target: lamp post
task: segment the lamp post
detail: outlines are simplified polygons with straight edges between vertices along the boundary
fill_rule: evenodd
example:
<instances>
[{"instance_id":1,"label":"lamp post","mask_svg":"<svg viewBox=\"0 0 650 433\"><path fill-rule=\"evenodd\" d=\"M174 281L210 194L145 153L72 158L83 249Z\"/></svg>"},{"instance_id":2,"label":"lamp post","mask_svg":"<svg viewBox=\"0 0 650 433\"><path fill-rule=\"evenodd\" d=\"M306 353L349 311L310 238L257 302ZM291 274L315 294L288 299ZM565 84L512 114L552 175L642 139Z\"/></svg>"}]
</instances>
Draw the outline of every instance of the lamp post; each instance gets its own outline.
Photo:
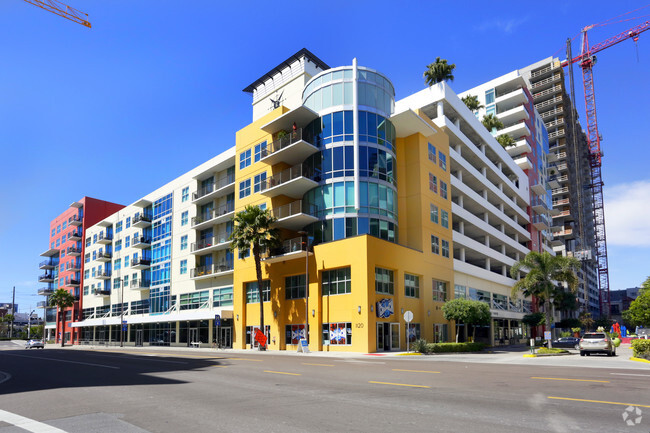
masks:
<instances>
[{"instance_id":1,"label":"lamp post","mask_svg":"<svg viewBox=\"0 0 650 433\"><path fill-rule=\"evenodd\" d=\"M305 338L308 344L309 343L308 322L308 317L309 287L309 268L308 264L309 254L309 239L306 231L301 231L297 232L305 239L305 250L306 254L305 267L306 270L305 279Z\"/></svg>"},{"instance_id":2,"label":"lamp post","mask_svg":"<svg viewBox=\"0 0 650 433\"><path fill-rule=\"evenodd\" d=\"M120 303L120 347L123 347L124 337L124 325L123 321L124 309L123 297L124 291L124 287L122 277L117 280L120 281L121 292Z\"/></svg>"},{"instance_id":3,"label":"lamp post","mask_svg":"<svg viewBox=\"0 0 650 433\"><path fill-rule=\"evenodd\" d=\"M31 339L31 318L35 311L36 310L32 310L29 314L28 321L28 340Z\"/></svg>"}]
</instances>

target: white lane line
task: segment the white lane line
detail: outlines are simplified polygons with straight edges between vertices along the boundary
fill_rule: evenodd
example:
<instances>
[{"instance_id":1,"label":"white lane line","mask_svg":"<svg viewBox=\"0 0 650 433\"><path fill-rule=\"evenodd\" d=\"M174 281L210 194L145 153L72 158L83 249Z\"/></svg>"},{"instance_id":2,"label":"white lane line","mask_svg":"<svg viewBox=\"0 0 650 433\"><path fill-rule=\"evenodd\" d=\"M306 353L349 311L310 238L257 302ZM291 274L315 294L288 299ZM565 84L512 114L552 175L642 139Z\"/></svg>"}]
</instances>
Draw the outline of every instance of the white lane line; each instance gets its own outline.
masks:
<instances>
[{"instance_id":1,"label":"white lane line","mask_svg":"<svg viewBox=\"0 0 650 433\"><path fill-rule=\"evenodd\" d=\"M105 365L100 364L88 363L76 361L65 360L54 358L49 358L38 356L31 356L12 354L7 354L4 356L11 356L27 358L31 359L46 360L56 361L60 362L76 364L92 366L105 368L116 369L120 369L120 367Z\"/></svg>"},{"instance_id":2,"label":"white lane line","mask_svg":"<svg viewBox=\"0 0 650 433\"><path fill-rule=\"evenodd\" d=\"M619 373L609 373L613 375L631 376L637 376L650 377L650 375L646 374L637 374Z\"/></svg>"},{"instance_id":3,"label":"white lane line","mask_svg":"<svg viewBox=\"0 0 650 433\"><path fill-rule=\"evenodd\" d=\"M0 374L5 376L3 377L5 378L0 379L0 384L1 384L7 381L12 377L9 373L0 371Z\"/></svg>"},{"instance_id":4,"label":"white lane line","mask_svg":"<svg viewBox=\"0 0 650 433\"><path fill-rule=\"evenodd\" d=\"M16 426L22 429L35 433L68 433L65 431L57 428L31 419L2 410L0 410L0 421L2 421Z\"/></svg>"}]
</instances>

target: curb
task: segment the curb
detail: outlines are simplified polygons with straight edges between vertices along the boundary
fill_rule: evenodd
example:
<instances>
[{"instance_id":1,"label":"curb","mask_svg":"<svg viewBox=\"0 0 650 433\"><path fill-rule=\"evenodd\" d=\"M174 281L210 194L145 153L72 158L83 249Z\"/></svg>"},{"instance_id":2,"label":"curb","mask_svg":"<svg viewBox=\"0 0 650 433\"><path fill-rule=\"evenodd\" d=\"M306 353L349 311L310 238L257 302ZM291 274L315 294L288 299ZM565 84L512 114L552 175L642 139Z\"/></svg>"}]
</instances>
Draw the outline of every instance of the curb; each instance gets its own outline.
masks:
<instances>
[{"instance_id":1,"label":"curb","mask_svg":"<svg viewBox=\"0 0 650 433\"><path fill-rule=\"evenodd\" d=\"M631 357L630 360L638 362L650 363L650 360L644 359L643 358Z\"/></svg>"},{"instance_id":2,"label":"curb","mask_svg":"<svg viewBox=\"0 0 650 433\"><path fill-rule=\"evenodd\" d=\"M396 356L422 356L422 354L420 353L401 353L399 354L394 355Z\"/></svg>"},{"instance_id":3,"label":"curb","mask_svg":"<svg viewBox=\"0 0 650 433\"><path fill-rule=\"evenodd\" d=\"M563 356L572 355L572 353L549 353L547 354L524 354L523 357L526 358L546 357L553 356Z\"/></svg>"}]
</instances>

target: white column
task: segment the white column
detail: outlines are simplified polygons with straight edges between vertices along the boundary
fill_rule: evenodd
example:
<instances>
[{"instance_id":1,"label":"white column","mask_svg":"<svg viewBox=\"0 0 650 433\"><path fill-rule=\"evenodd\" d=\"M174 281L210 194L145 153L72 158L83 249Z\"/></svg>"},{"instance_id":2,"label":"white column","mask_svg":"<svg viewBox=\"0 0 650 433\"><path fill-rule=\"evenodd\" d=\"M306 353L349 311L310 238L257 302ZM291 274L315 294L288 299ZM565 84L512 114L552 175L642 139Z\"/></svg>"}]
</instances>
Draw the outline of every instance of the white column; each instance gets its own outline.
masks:
<instances>
[{"instance_id":1,"label":"white column","mask_svg":"<svg viewBox=\"0 0 650 433\"><path fill-rule=\"evenodd\" d=\"M355 210L359 212L360 206L360 189L359 182L360 184L359 151L359 135L358 112L358 82L357 63L357 59L354 57L352 66L353 80L353 146L354 168L354 178L355 200Z\"/></svg>"},{"instance_id":2,"label":"white column","mask_svg":"<svg viewBox=\"0 0 650 433\"><path fill-rule=\"evenodd\" d=\"M459 233L464 234L464 221L459 221Z\"/></svg>"},{"instance_id":3,"label":"white column","mask_svg":"<svg viewBox=\"0 0 650 433\"><path fill-rule=\"evenodd\" d=\"M460 248L460 260L464 262L465 260L465 248Z\"/></svg>"},{"instance_id":4,"label":"white column","mask_svg":"<svg viewBox=\"0 0 650 433\"><path fill-rule=\"evenodd\" d=\"M491 268L491 260L488 256L488 258L486 258L485 267L486 270L490 270Z\"/></svg>"},{"instance_id":5,"label":"white column","mask_svg":"<svg viewBox=\"0 0 650 433\"><path fill-rule=\"evenodd\" d=\"M437 118L443 118L444 116L444 106L442 101L439 101L437 104L436 109L437 107Z\"/></svg>"}]
</instances>

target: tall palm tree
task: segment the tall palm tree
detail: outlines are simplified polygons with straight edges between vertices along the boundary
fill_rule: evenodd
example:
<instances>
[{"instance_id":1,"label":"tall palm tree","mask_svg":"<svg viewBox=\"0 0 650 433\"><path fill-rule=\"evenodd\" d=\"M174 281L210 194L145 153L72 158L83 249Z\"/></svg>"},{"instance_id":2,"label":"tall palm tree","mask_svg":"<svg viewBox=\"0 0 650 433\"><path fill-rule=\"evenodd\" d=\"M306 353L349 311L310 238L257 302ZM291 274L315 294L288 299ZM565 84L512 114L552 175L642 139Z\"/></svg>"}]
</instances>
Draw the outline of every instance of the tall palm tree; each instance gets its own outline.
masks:
<instances>
[{"instance_id":1,"label":"tall palm tree","mask_svg":"<svg viewBox=\"0 0 650 433\"><path fill-rule=\"evenodd\" d=\"M476 95L467 95L461 99L463 102L471 111L475 111L480 109L484 107L483 105L479 103L478 98Z\"/></svg>"},{"instance_id":2,"label":"tall palm tree","mask_svg":"<svg viewBox=\"0 0 650 433\"><path fill-rule=\"evenodd\" d=\"M515 141L510 135L506 134L502 134L496 137L497 142L499 142L504 149L508 147L514 146L516 142Z\"/></svg>"},{"instance_id":3,"label":"tall palm tree","mask_svg":"<svg viewBox=\"0 0 650 433\"><path fill-rule=\"evenodd\" d=\"M61 329L61 347L64 347L65 335L65 309L73 306L75 300L74 296L64 289L58 288L50 297L49 302L49 306L56 306L59 312L58 316L62 322Z\"/></svg>"},{"instance_id":4,"label":"tall palm tree","mask_svg":"<svg viewBox=\"0 0 650 433\"><path fill-rule=\"evenodd\" d=\"M452 81L454 80L453 71L457 65L453 64L448 64L446 59L442 59L438 56L434 62L426 66L427 70L424 72L423 76L427 85L430 86L447 80Z\"/></svg>"},{"instance_id":5,"label":"tall palm tree","mask_svg":"<svg viewBox=\"0 0 650 433\"><path fill-rule=\"evenodd\" d=\"M504 126L502 122L493 114L488 114L483 117L482 123L486 128L491 133L504 128Z\"/></svg>"},{"instance_id":6,"label":"tall palm tree","mask_svg":"<svg viewBox=\"0 0 650 433\"><path fill-rule=\"evenodd\" d=\"M554 256L546 252L541 253L532 251L521 260L515 263L511 269L511 278L516 279L522 270L527 272L524 278L517 281L513 287L511 296L516 297L520 291L526 296L533 296L544 302L544 309L547 329L551 330L551 300L555 294L559 283L566 283L572 292L576 291L578 283L576 272L580 267L580 261L573 257Z\"/></svg>"},{"instance_id":7,"label":"tall palm tree","mask_svg":"<svg viewBox=\"0 0 650 433\"><path fill-rule=\"evenodd\" d=\"M261 254L263 249L268 249L273 248L279 244L279 232L270 226L277 220L272 215L269 210L263 210L258 206L247 205L244 210L235 214L233 218L233 231L230 237L231 243L230 247L232 251L236 250L243 251L251 249L255 264L260 308L260 329L265 334L263 300L263 287L261 265ZM259 345L260 350L265 350L265 346Z\"/></svg>"}]
</instances>

